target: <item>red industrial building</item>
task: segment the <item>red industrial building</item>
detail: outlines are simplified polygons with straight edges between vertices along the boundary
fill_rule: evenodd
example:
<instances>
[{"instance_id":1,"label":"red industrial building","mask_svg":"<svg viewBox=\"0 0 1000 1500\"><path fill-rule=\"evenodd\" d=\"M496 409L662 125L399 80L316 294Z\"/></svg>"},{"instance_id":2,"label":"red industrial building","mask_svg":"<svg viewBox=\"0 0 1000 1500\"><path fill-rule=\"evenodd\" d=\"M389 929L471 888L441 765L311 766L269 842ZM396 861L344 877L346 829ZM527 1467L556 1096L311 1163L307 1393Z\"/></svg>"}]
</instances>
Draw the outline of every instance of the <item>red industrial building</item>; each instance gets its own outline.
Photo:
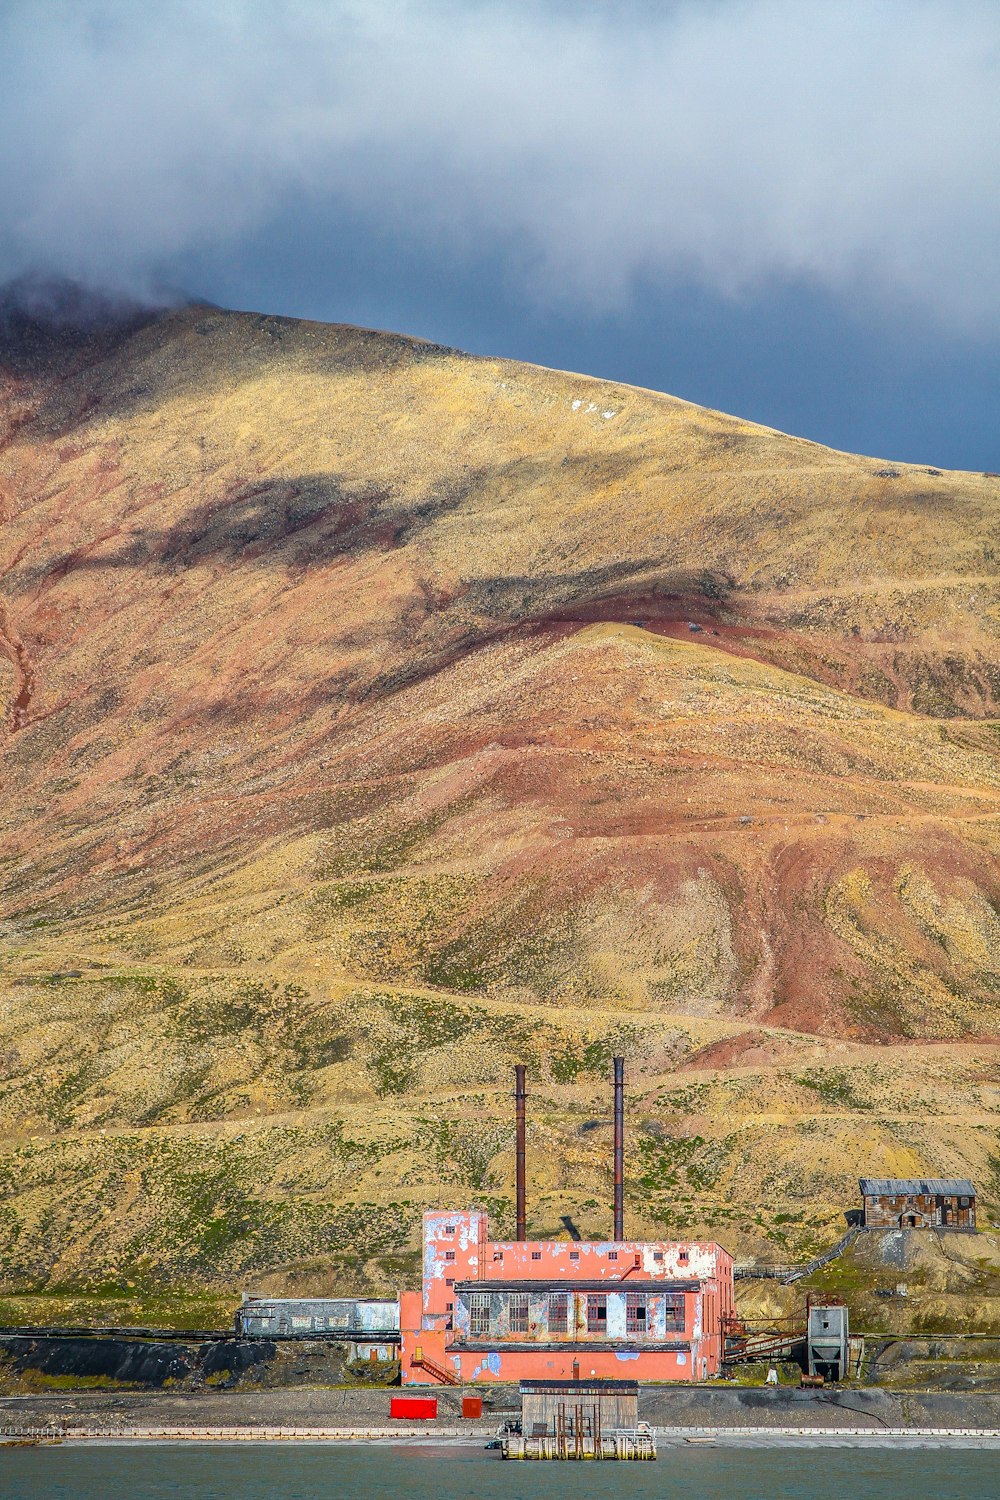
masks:
<instances>
[{"instance_id":1,"label":"red industrial building","mask_svg":"<svg viewBox=\"0 0 1000 1500\"><path fill-rule=\"evenodd\" d=\"M733 1312L732 1256L715 1243L527 1241L491 1241L485 1213L469 1211L424 1215L423 1291L404 1292L400 1299L401 1362L403 1383L440 1381L442 1373L461 1382L611 1377L658 1381L703 1379L721 1372L723 1319Z\"/></svg>"},{"instance_id":2,"label":"red industrial building","mask_svg":"<svg viewBox=\"0 0 1000 1500\"><path fill-rule=\"evenodd\" d=\"M721 1373L724 1321L734 1310L732 1257L716 1243L628 1242L623 1236L623 1060L615 1058L615 1238L605 1242L527 1240L524 1231L524 1069L517 1069L517 1238L502 1242L491 1239L486 1214L477 1210L424 1214L422 1290L402 1293L400 1300L401 1367L403 1383L623 1378L656 1381L693 1381Z\"/></svg>"}]
</instances>

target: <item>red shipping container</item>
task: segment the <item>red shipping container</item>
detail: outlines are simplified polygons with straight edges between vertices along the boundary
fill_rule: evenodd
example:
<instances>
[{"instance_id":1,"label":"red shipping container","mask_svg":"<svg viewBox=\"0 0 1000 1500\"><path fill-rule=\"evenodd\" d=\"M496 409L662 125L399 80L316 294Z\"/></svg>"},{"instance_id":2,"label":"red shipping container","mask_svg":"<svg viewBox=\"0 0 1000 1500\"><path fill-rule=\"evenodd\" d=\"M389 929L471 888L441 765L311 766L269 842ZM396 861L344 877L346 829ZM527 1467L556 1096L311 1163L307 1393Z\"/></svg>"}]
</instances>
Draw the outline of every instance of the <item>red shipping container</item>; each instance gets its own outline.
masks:
<instances>
[{"instance_id":1,"label":"red shipping container","mask_svg":"<svg viewBox=\"0 0 1000 1500\"><path fill-rule=\"evenodd\" d=\"M479 1419L482 1417L483 1405L483 1398L480 1396L464 1396L462 1403L462 1414L463 1418Z\"/></svg>"},{"instance_id":2,"label":"red shipping container","mask_svg":"<svg viewBox=\"0 0 1000 1500\"><path fill-rule=\"evenodd\" d=\"M417 1420L426 1420L436 1418L438 1405L436 1397L391 1397L390 1402L390 1417Z\"/></svg>"}]
</instances>

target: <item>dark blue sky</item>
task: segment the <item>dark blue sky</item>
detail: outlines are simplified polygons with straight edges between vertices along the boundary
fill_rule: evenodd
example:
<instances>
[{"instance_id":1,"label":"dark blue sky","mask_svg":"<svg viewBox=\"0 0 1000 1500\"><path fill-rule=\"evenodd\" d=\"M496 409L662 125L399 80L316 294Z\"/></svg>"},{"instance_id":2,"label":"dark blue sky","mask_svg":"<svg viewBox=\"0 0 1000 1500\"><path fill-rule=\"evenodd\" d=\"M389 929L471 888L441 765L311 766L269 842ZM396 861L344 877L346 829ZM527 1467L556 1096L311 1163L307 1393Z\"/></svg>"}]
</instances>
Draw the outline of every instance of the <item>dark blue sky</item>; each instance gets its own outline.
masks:
<instances>
[{"instance_id":1,"label":"dark blue sky","mask_svg":"<svg viewBox=\"0 0 1000 1500\"><path fill-rule=\"evenodd\" d=\"M610 0L195 0L3 0L0 15L0 277L66 275L106 292L155 297L164 286L231 306L391 328L483 353L507 355L653 387L847 449L944 466L1000 471L1000 2L992 0Z\"/></svg>"}]
</instances>

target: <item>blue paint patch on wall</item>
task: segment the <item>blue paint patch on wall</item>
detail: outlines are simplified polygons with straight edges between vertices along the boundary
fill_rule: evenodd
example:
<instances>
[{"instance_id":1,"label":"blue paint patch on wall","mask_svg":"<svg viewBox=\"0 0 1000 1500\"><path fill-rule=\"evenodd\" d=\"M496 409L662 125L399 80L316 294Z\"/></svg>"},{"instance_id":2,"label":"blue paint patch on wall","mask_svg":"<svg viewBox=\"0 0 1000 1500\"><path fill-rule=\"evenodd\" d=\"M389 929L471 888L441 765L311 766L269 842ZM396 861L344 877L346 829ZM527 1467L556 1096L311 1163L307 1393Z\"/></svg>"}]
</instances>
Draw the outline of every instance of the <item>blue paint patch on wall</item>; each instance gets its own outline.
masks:
<instances>
[{"instance_id":1,"label":"blue paint patch on wall","mask_svg":"<svg viewBox=\"0 0 1000 1500\"><path fill-rule=\"evenodd\" d=\"M639 1351L616 1351L615 1356L617 1360L621 1361L638 1360L639 1356Z\"/></svg>"},{"instance_id":2,"label":"blue paint patch on wall","mask_svg":"<svg viewBox=\"0 0 1000 1500\"><path fill-rule=\"evenodd\" d=\"M501 1364L501 1358L499 1353L494 1351L488 1354L485 1363L487 1368L491 1374L496 1375L500 1374Z\"/></svg>"}]
</instances>

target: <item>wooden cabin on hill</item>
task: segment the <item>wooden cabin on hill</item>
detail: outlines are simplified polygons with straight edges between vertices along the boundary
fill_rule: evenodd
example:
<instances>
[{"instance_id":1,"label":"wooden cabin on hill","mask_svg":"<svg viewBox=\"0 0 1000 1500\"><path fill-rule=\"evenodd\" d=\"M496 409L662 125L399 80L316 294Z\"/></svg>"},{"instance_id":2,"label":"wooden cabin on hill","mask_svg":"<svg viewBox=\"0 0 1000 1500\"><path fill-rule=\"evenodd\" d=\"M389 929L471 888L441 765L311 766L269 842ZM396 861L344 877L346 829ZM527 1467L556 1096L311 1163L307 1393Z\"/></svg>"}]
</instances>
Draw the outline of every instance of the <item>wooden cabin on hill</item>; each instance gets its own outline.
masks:
<instances>
[{"instance_id":1,"label":"wooden cabin on hill","mask_svg":"<svg viewBox=\"0 0 1000 1500\"><path fill-rule=\"evenodd\" d=\"M887 1228L927 1228L974 1232L976 1228L976 1194L974 1184L966 1179L859 1179L859 1186L864 1203L863 1224L864 1229Z\"/></svg>"}]
</instances>

